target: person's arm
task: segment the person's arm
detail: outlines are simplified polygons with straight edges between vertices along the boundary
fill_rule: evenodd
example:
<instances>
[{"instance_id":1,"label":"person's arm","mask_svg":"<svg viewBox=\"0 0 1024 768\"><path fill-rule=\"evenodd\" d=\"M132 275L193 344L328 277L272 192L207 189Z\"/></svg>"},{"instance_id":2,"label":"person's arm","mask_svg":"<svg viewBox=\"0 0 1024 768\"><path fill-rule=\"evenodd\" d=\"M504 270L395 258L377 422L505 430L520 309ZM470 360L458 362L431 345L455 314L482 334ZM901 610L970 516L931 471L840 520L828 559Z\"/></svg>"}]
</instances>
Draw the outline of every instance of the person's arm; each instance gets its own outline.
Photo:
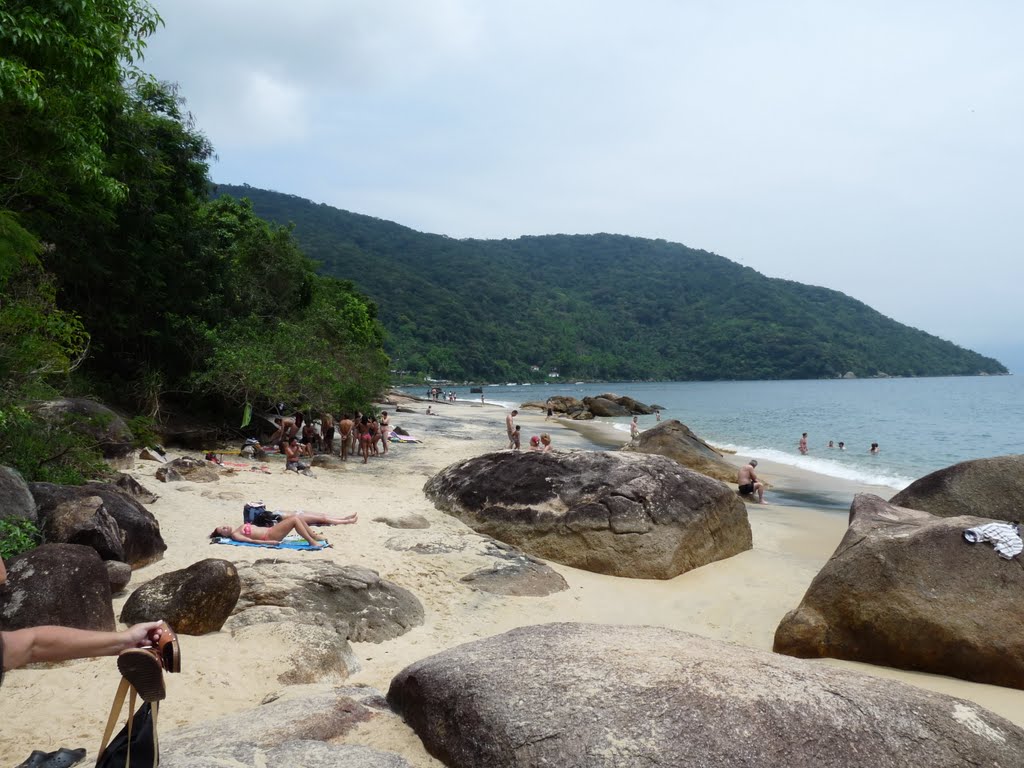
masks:
<instances>
[{"instance_id":1,"label":"person's arm","mask_svg":"<svg viewBox=\"0 0 1024 768\"><path fill-rule=\"evenodd\" d=\"M4 646L3 662L5 671L36 662L55 662L78 658L115 655L126 649L150 645L159 639L161 621L154 621L137 624L121 632L108 632L84 630L58 626L41 626L2 633Z\"/></svg>"},{"instance_id":2,"label":"person's arm","mask_svg":"<svg viewBox=\"0 0 1024 768\"><path fill-rule=\"evenodd\" d=\"M0 586L6 582L7 576L6 568L1 557L0 560Z\"/></svg>"}]
</instances>

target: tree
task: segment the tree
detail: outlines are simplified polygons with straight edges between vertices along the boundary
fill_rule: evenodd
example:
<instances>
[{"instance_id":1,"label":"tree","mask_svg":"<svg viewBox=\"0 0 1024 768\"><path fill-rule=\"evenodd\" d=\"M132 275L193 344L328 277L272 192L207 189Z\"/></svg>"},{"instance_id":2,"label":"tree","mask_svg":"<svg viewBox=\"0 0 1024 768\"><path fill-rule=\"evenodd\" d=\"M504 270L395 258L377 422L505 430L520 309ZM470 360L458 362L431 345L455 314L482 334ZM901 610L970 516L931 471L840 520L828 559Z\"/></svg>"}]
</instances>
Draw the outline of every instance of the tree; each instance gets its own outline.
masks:
<instances>
[{"instance_id":1,"label":"tree","mask_svg":"<svg viewBox=\"0 0 1024 768\"><path fill-rule=\"evenodd\" d=\"M0 10L0 209L27 210L34 200L57 200L68 183L83 184L105 197L118 200L126 194L125 186L110 175L105 154L108 114L124 103L123 83L133 81L138 73L134 63L143 52L146 37L154 32L161 18L146 0L5 0Z\"/></svg>"}]
</instances>

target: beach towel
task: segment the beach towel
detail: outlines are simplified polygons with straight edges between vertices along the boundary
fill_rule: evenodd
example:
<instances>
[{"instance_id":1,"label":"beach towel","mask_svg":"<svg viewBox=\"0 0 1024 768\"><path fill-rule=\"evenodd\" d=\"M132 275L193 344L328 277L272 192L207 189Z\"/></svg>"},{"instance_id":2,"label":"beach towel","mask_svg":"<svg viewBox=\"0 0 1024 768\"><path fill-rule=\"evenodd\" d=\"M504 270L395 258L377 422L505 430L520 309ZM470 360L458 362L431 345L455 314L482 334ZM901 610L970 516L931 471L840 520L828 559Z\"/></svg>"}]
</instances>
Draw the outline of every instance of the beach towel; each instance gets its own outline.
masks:
<instances>
[{"instance_id":1,"label":"beach towel","mask_svg":"<svg viewBox=\"0 0 1024 768\"><path fill-rule=\"evenodd\" d=\"M290 539L286 537L286 539L273 548L299 550L309 550L316 551L329 546L329 542L324 542L323 547L311 545L303 539ZM220 537L211 539L211 543L247 547L251 547L272 548L264 545L247 542L241 542L228 538Z\"/></svg>"},{"instance_id":2,"label":"beach towel","mask_svg":"<svg viewBox=\"0 0 1024 768\"><path fill-rule=\"evenodd\" d=\"M420 443L420 440L410 435L400 435L393 432L390 437L390 442L397 443Z\"/></svg>"},{"instance_id":3,"label":"beach towel","mask_svg":"<svg viewBox=\"0 0 1024 768\"><path fill-rule=\"evenodd\" d=\"M1019 533L1017 525L1009 523L991 523L985 525L968 529L963 532L964 537L969 543L991 542L999 556L1005 559L1011 559L1020 554L1024 549L1024 544Z\"/></svg>"}]
</instances>

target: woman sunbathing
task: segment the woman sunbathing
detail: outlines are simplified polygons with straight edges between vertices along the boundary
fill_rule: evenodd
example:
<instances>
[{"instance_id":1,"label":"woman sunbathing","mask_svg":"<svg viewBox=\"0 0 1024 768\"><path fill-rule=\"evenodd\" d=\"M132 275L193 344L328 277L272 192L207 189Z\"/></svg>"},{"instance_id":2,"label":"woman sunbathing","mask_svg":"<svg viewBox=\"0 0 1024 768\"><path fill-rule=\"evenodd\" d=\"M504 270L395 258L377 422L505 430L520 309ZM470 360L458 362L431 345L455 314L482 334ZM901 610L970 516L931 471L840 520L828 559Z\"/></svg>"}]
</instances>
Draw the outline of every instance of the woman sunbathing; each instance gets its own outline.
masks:
<instances>
[{"instance_id":1,"label":"woman sunbathing","mask_svg":"<svg viewBox=\"0 0 1024 768\"><path fill-rule=\"evenodd\" d=\"M294 531L301 535L311 545L318 548L324 545L325 539L309 528L307 521L311 513L304 513L286 517L270 528L265 528L246 523L234 529L229 525L219 526L211 533L210 538L227 538L244 543L263 544L270 546L278 546L288 534ZM314 519L332 522L320 522L316 524L329 524L354 522L354 519L331 518L313 515Z\"/></svg>"}]
</instances>

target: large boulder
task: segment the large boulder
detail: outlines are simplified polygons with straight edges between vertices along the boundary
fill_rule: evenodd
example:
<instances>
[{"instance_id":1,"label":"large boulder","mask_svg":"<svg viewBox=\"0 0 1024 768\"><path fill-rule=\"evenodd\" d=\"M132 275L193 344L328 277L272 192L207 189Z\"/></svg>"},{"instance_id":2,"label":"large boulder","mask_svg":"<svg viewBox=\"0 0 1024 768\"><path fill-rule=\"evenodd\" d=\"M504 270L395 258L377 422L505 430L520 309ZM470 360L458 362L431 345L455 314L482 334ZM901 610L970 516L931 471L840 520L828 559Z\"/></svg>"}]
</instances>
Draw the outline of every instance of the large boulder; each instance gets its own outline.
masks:
<instances>
[{"instance_id":1,"label":"large boulder","mask_svg":"<svg viewBox=\"0 0 1024 768\"><path fill-rule=\"evenodd\" d=\"M281 559L262 559L250 564L240 565L241 593L237 608L239 612L258 606L289 607L301 612L312 612L328 620L342 620L348 624L348 639L359 642L380 642L400 636L424 621L424 607L412 593L396 584L380 577L376 571L356 566L342 566L327 560L301 562Z\"/></svg>"},{"instance_id":2,"label":"large boulder","mask_svg":"<svg viewBox=\"0 0 1024 768\"><path fill-rule=\"evenodd\" d=\"M1024 765L1024 729L970 702L847 671L818 666L677 631L655 627L571 624L529 626L448 650L405 667L392 681L387 700L421 738L429 752L450 768L552 766L563 768L621 768L625 766L700 766L704 768L825 768L921 766L944 768Z\"/></svg>"},{"instance_id":3,"label":"large boulder","mask_svg":"<svg viewBox=\"0 0 1024 768\"><path fill-rule=\"evenodd\" d=\"M241 588L238 572L233 564L226 560L212 558L200 561L184 569L163 574L142 585L131 594L122 609L121 620L127 624L164 619L180 634L201 635L220 630L238 602Z\"/></svg>"},{"instance_id":4,"label":"large boulder","mask_svg":"<svg viewBox=\"0 0 1024 768\"><path fill-rule=\"evenodd\" d=\"M48 543L65 543L85 545L94 548L103 560L124 561L124 552L120 527L110 514L106 511L102 498L98 496L82 496L57 504L47 515L42 529L43 539Z\"/></svg>"},{"instance_id":5,"label":"large boulder","mask_svg":"<svg viewBox=\"0 0 1024 768\"><path fill-rule=\"evenodd\" d=\"M108 407L98 402L84 398L60 398L52 400L33 403L30 408L34 413L54 425L65 426L94 440L99 446L105 458L118 466L130 463L133 457L133 435L124 419Z\"/></svg>"},{"instance_id":6,"label":"large boulder","mask_svg":"<svg viewBox=\"0 0 1024 768\"><path fill-rule=\"evenodd\" d=\"M28 485L18 471L10 467L0 466L0 520L11 519L21 519L33 522L38 521L37 508Z\"/></svg>"},{"instance_id":7,"label":"large boulder","mask_svg":"<svg viewBox=\"0 0 1024 768\"><path fill-rule=\"evenodd\" d=\"M964 462L939 470L917 480L890 500L893 505L925 511L940 517L969 515L1007 521L1016 521L1024 517L1024 455L1009 455Z\"/></svg>"},{"instance_id":8,"label":"large boulder","mask_svg":"<svg viewBox=\"0 0 1024 768\"><path fill-rule=\"evenodd\" d=\"M91 496L98 496L103 499L104 508L118 524L122 533L123 559L135 569L160 559L167 548L160 532L159 522L142 504L115 485L106 483L91 483L81 486L69 486L46 483L31 483L29 487L39 508L39 518L45 525L45 519L59 504L75 499Z\"/></svg>"},{"instance_id":9,"label":"large boulder","mask_svg":"<svg viewBox=\"0 0 1024 768\"><path fill-rule=\"evenodd\" d=\"M599 417L618 417L631 415L629 409L612 400L605 397L584 397L583 402L590 412Z\"/></svg>"},{"instance_id":10,"label":"large boulder","mask_svg":"<svg viewBox=\"0 0 1024 768\"><path fill-rule=\"evenodd\" d=\"M371 688L349 687L297 686L280 696L252 710L228 715L212 720L160 733L160 768L221 768L228 765L238 768L265 768L269 766L301 766L305 768L410 768L408 762L396 754L367 747L329 743L378 717L394 718L379 692Z\"/></svg>"},{"instance_id":11,"label":"large boulder","mask_svg":"<svg viewBox=\"0 0 1024 768\"><path fill-rule=\"evenodd\" d=\"M532 555L574 567L616 576L665 579L752 548L751 532L745 506L727 486L660 456L601 452L541 453L504 451L475 457L449 466L427 481L424 491L440 509L462 520L474 530L515 546Z\"/></svg>"},{"instance_id":12,"label":"large boulder","mask_svg":"<svg viewBox=\"0 0 1024 768\"><path fill-rule=\"evenodd\" d=\"M692 432L689 427L674 419L659 422L653 427L643 431L620 450L665 456L674 460L686 467L724 482L735 485L738 472L737 468L725 461L721 454Z\"/></svg>"},{"instance_id":13,"label":"large boulder","mask_svg":"<svg viewBox=\"0 0 1024 768\"><path fill-rule=\"evenodd\" d=\"M810 585L799 607L785 616L775 633L774 650L797 657L833 657L952 676L984 683L1024 688L1024 570L1018 562L1001 559L989 544L969 544L963 537L963 530L993 521L976 517L943 518L889 504L877 496L862 494L854 498L849 529L837 549Z\"/></svg>"},{"instance_id":14,"label":"large boulder","mask_svg":"<svg viewBox=\"0 0 1024 768\"><path fill-rule=\"evenodd\" d=\"M7 631L42 625L55 625L83 629L112 631L115 625L108 571L95 549L77 544L45 544L25 553L12 557L7 561L8 579L0 588L0 629Z\"/></svg>"}]
</instances>

